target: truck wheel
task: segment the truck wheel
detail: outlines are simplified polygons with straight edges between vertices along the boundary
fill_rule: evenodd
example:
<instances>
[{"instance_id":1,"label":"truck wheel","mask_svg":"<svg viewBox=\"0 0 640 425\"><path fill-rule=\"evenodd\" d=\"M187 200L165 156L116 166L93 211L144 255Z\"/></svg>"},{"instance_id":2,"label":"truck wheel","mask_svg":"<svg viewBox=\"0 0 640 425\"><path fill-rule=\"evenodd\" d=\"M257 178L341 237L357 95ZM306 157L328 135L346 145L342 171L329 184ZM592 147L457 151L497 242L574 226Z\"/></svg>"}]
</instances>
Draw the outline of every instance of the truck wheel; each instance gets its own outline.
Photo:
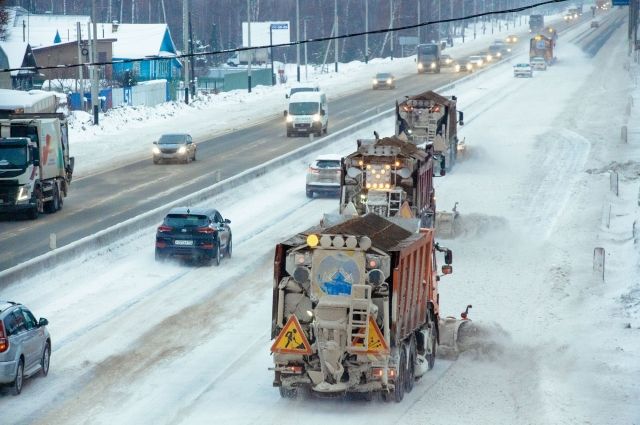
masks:
<instances>
[{"instance_id":1,"label":"truck wheel","mask_svg":"<svg viewBox=\"0 0 640 425\"><path fill-rule=\"evenodd\" d=\"M398 403L402 401L404 397L405 391L405 383L407 366L406 357L406 351L403 345L400 349L400 360L397 369L397 376L395 382L395 386L393 394L393 399Z\"/></svg>"},{"instance_id":2,"label":"truck wheel","mask_svg":"<svg viewBox=\"0 0 640 425\"><path fill-rule=\"evenodd\" d=\"M280 385L279 390L280 396L283 398L289 399L293 399L297 397L297 389L295 388L286 388Z\"/></svg>"},{"instance_id":3,"label":"truck wheel","mask_svg":"<svg viewBox=\"0 0 640 425\"><path fill-rule=\"evenodd\" d=\"M413 390L415 382L415 373L416 351L416 343L414 338L412 338L410 344L408 361L406 370L405 391L407 393L409 393Z\"/></svg>"},{"instance_id":4,"label":"truck wheel","mask_svg":"<svg viewBox=\"0 0 640 425\"><path fill-rule=\"evenodd\" d=\"M59 192L57 184L53 184L52 196L52 200L47 202L45 206L46 212L50 213L54 213L60 209L60 203Z\"/></svg>"},{"instance_id":5,"label":"truck wheel","mask_svg":"<svg viewBox=\"0 0 640 425\"><path fill-rule=\"evenodd\" d=\"M15 378L12 384L12 391L13 395L19 395L22 391L24 376L24 359L20 358L16 372Z\"/></svg>"},{"instance_id":6,"label":"truck wheel","mask_svg":"<svg viewBox=\"0 0 640 425\"><path fill-rule=\"evenodd\" d=\"M35 205L33 209L28 213L28 217L33 220L37 219L39 215L43 210L42 192L41 188L38 186L34 189L34 193L33 196L35 199Z\"/></svg>"}]
</instances>

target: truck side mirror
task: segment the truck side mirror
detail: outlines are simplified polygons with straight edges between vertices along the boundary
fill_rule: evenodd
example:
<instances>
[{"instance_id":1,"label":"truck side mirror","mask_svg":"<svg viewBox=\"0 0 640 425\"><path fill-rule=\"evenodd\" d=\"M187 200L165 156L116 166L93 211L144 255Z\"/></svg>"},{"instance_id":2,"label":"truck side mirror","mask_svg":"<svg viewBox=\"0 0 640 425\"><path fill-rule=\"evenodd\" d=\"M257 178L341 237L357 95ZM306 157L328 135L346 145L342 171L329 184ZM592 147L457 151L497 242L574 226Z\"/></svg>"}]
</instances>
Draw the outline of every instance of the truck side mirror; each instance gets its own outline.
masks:
<instances>
[{"instance_id":1,"label":"truck side mirror","mask_svg":"<svg viewBox=\"0 0 640 425\"><path fill-rule=\"evenodd\" d=\"M287 117L288 115L288 111L286 110L284 110L284 117Z\"/></svg>"},{"instance_id":2,"label":"truck side mirror","mask_svg":"<svg viewBox=\"0 0 640 425\"><path fill-rule=\"evenodd\" d=\"M452 251L449 249L447 249L446 253L445 251L445 256L444 258L445 264L449 265L452 264Z\"/></svg>"},{"instance_id":3,"label":"truck side mirror","mask_svg":"<svg viewBox=\"0 0 640 425\"><path fill-rule=\"evenodd\" d=\"M445 176L446 174L446 160L444 156L442 156L440 162L440 176Z\"/></svg>"},{"instance_id":4,"label":"truck side mirror","mask_svg":"<svg viewBox=\"0 0 640 425\"><path fill-rule=\"evenodd\" d=\"M460 126L463 126L464 124L464 115L462 111L458 111L459 118L458 122L459 121Z\"/></svg>"}]
</instances>

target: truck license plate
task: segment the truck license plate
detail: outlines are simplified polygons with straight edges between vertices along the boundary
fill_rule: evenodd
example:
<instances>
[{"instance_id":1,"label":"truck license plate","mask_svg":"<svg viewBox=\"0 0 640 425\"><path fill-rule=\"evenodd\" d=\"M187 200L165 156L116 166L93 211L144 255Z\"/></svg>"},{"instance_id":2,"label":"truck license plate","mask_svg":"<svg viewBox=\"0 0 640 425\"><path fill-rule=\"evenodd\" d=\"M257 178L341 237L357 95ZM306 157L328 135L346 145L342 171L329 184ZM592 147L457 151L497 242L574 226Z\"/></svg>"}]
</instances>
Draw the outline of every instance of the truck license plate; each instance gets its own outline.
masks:
<instances>
[{"instance_id":1,"label":"truck license plate","mask_svg":"<svg viewBox=\"0 0 640 425\"><path fill-rule=\"evenodd\" d=\"M189 246L193 245L193 240L175 240L175 245L178 245Z\"/></svg>"}]
</instances>

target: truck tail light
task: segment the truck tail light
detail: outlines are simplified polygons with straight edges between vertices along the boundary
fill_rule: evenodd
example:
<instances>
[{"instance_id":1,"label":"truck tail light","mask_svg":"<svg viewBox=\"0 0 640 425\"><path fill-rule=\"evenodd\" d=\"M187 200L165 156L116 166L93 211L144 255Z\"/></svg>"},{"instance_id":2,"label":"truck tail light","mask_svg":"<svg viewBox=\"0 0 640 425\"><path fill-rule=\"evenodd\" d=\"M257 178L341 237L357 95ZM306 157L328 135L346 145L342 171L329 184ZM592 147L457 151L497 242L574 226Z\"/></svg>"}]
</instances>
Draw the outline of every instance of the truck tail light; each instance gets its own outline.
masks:
<instances>
[{"instance_id":1,"label":"truck tail light","mask_svg":"<svg viewBox=\"0 0 640 425\"><path fill-rule=\"evenodd\" d=\"M9 343L5 330L4 325L2 320L0 320L0 353L7 351L9 348Z\"/></svg>"},{"instance_id":2,"label":"truck tail light","mask_svg":"<svg viewBox=\"0 0 640 425\"><path fill-rule=\"evenodd\" d=\"M292 366L286 366L281 369L282 374L283 373L302 374L303 372L303 366L298 366L294 365Z\"/></svg>"},{"instance_id":3,"label":"truck tail light","mask_svg":"<svg viewBox=\"0 0 640 425\"><path fill-rule=\"evenodd\" d=\"M216 233L216 229L214 229L210 227L201 227L197 229L198 233L208 234L212 234Z\"/></svg>"},{"instance_id":4,"label":"truck tail light","mask_svg":"<svg viewBox=\"0 0 640 425\"><path fill-rule=\"evenodd\" d=\"M163 233L167 233L172 231L173 229L172 227L164 225L162 225L157 228L158 232Z\"/></svg>"},{"instance_id":5,"label":"truck tail light","mask_svg":"<svg viewBox=\"0 0 640 425\"><path fill-rule=\"evenodd\" d=\"M384 373L384 368L372 368L372 369L371 373L373 378L380 379L383 377ZM393 379L396 377L396 372L395 368L388 368L387 370L387 374L388 378Z\"/></svg>"}]
</instances>

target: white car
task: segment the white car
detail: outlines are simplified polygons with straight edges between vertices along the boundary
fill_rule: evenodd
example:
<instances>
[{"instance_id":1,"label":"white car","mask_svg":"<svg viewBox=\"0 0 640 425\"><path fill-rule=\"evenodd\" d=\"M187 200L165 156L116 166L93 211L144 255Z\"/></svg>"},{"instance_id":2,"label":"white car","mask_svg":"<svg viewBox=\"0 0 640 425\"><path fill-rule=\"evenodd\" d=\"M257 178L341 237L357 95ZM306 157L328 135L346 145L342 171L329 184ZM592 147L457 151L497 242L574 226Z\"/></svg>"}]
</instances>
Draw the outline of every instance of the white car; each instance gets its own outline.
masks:
<instances>
[{"instance_id":1,"label":"white car","mask_svg":"<svg viewBox=\"0 0 640 425\"><path fill-rule=\"evenodd\" d=\"M306 178L306 197L313 198L314 194L328 196L338 196L340 193L341 171L341 155L332 154L319 155L309 166Z\"/></svg>"},{"instance_id":2,"label":"white car","mask_svg":"<svg viewBox=\"0 0 640 425\"><path fill-rule=\"evenodd\" d=\"M514 66L514 77L527 77L531 78L533 75L533 70L530 64L526 63L519 63L515 65Z\"/></svg>"},{"instance_id":3,"label":"white car","mask_svg":"<svg viewBox=\"0 0 640 425\"><path fill-rule=\"evenodd\" d=\"M545 59L542 57L535 57L531 58L530 62L532 69L537 70L545 70L547 69L547 65Z\"/></svg>"},{"instance_id":4,"label":"white car","mask_svg":"<svg viewBox=\"0 0 640 425\"><path fill-rule=\"evenodd\" d=\"M469 63L471 63L472 64L474 68L482 68L485 63L485 59L483 56L475 55L469 57Z\"/></svg>"}]
</instances>

